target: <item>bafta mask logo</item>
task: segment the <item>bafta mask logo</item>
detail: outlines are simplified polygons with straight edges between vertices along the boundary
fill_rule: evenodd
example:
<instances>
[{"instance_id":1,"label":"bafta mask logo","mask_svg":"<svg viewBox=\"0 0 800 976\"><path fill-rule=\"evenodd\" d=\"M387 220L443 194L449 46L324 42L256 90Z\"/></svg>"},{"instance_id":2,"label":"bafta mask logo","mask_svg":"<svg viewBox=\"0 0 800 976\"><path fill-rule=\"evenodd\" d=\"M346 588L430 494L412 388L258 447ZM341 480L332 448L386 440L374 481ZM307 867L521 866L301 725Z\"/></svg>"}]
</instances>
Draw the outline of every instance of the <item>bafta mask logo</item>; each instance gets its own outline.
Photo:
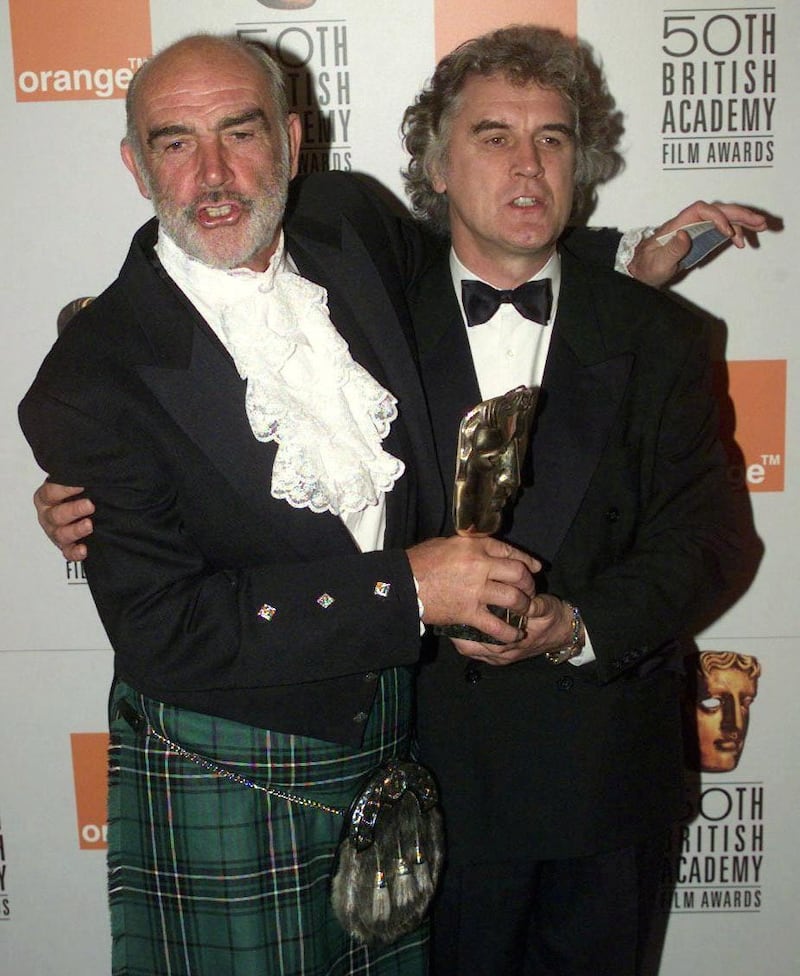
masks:
<instances>
[{"instance_id":1,"label":"bafta mask logo","mask_svg":"<svg viewBox=\"0 0 800 976\"><path fill-rule=\"evenodd\" d=\"M748 729L750 708L757 694L761 667L756 657L728 652L711 651L699 653L691 683L694 693L686 704L696 724L697 764L703 772L730 772L737 767L743 751Z\"/></svg>"}]
</instances>

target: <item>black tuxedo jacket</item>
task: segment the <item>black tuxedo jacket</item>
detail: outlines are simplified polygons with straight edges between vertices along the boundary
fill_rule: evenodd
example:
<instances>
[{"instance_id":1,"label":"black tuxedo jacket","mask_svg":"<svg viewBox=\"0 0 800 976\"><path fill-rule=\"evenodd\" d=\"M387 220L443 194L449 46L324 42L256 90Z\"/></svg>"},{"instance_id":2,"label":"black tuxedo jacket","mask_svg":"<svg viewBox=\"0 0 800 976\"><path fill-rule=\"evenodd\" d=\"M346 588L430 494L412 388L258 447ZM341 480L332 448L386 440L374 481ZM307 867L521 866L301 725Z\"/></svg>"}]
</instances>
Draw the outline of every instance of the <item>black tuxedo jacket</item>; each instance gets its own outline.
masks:
<instances>
[{"instance_id":1,"label":"black tuxedo jacket","mask_svg":"<svg viewBox=\"0 0 800 976\"><path fill-rule=\"evenodd\" d=\"M332 174L295 182L286 221L287 247L302 274L327 288L331 317L358 361L399 399L399 413L385 446L406 463L406 473L388 496L385 551L361 555L338 517L293 508L269 495L275 445L256 442L245 416L244 385L221 342L162 270L153 252L155 220L138 231L118 279L69 325L47 358L20 409L21 423L41 466L60 483L82 485L98 507L85 571L114 650L116 675L150 697L257 726L353 744L359 743L381 668L416 663L419 653L419 620L414 584L403 548L420 538L437 534L443 520L443 498L401 282L397 270L404 245L398 228L352 180ZM390 583L389 596L375 595L376 582ZM316 600L325 592L336 601L325 610Z\"/></svg>"},{"instance_id":2,"label":"black tuxedo jacket","mask_svg":"<svg viewBox=\"0 0 800 976\"><path fill-rule=\"evenodd\" d=\"M422 754L441 777L450 852L453 862L579 856L626 846L670 823L681 809L682 777L676 638L692 628L696 609L723 588L727 569L736 563L738 546L709 380L705 332L697 321L662 295L613 273L586 266L563 252L561 295L532 438L531 460L504 536L544 560L539 587L571 601L581 609L597 657L593 664L554 666L541 656L504 668L468 662L443 639L422 667L419 682L419 732ZM452 487L458 424L463 413L481 399L445 253L415 282L410 295L422 367L444 479Z\"/></svg>"}]
</instances>

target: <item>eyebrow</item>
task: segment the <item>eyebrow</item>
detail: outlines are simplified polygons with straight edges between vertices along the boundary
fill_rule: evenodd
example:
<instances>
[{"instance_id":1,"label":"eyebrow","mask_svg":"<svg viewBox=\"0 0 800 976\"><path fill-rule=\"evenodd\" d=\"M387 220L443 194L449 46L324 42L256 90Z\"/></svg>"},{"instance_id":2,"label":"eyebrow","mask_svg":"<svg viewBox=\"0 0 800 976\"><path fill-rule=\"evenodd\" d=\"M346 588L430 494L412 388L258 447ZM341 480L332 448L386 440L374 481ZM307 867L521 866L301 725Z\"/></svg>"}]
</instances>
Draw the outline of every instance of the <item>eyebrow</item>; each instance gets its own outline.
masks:
<instances>
[{"instance_id":1,"label":"eyebrow","mask_svg":"<svg viewBox=\"0 0 800 976\"><path fill-rule=\"evenodd\" d=\"M512 128L511 124L507 121L488 118L481 120L471 127L471 132L477 136L487 131L501 130L506 131ZM539 127L539 131L557 131L571 138L575 138L575 128L564 123L551 122L543 124Z\"/></svg>"},{"instance_id":2,"label":"eyebrow","mask_svg":"<svg viewBox=\"0 0 800 976\"><path fill-rule=\"evenodd\" d=\"M221 131L230 128L245 124L256 120L260 121L268 131L270 128L270 123L264 111L259 108L254 108L233 116L225 117L219 121L216 127L217 131Z\"/></svg>"},{"instance_id":3,"label":"eyebrow","mask_svg":"<svg viewBox=\"0 0 800 976\"><path fill-rule=\"evenodd\" d=\"M269 131L270 124L264 111L259 108L254 108L238 114L221 118L215 128L219 132L257 120L262 122L265 130ZM147 136L147 146L151 148L157 140L176 136L191 135L195 130L189 126L177 123L150 130Z\"/></svg>"}]
</instances>

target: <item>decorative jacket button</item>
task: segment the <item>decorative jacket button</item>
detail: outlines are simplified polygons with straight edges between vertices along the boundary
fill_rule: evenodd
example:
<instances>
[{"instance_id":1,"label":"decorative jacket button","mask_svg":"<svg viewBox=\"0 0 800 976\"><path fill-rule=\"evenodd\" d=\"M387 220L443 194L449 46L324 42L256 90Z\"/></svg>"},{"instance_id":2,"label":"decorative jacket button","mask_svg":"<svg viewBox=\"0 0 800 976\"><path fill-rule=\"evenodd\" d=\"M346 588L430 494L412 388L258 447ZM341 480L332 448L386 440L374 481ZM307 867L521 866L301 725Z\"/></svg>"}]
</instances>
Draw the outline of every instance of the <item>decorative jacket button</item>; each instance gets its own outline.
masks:
<instances>
[{"instance_id":1,"label":"decorative jacket button","mask_svg":"<svg viewBox=\"0 0 800 976\"><path fill-rule=\"evenodd\" d=\"M618 508L614 507L611 507L606 511L605 516L608 522L613 523L617 522L620 518L620 512Z\"/></svg>"},{"instance_id":2,"label":"decorative jacket button","mask_svg":"<svg viewBox=\"0 0 800 976\"><path fill-rule=\"evenodd\" d=\"M353 716L353 721L358 724L363 724L367 721L368 715L366 712L360 711Z\"/></svg>"},{"instance_id":3,"label":"decorative jacket button","mask_svg":"<svg viewBox=\"0 0 800 976\"><path fill-rule=\"evenodd\" d=\"M476 664L471 663L466 666L464 673L464 677L466 682L473 685L478 683L482 677L480 669Z\"/></svg>"},{"instance_id":4,"label":"decorative jacket button","mask_svg":"<svg viewBox=\"0 0 800 976\"><path fill-rule=\"evenodd\" d=\"M557 686L560 690L567 691L572 689L574 685L574 679L569 676L563 676L558 679Z\"/></svg>"},{"instance_id":5,"label":"decorative jacket button","mask_svg":"<svg viewBox=\"0 0 800 976\"><path fill-rule=\"evenodd\" d=\"M367 682L372 682L376 681L378 677L378 673L374 671L370 671L364 674L364 680Z\"/></svg>"}]
</instances>

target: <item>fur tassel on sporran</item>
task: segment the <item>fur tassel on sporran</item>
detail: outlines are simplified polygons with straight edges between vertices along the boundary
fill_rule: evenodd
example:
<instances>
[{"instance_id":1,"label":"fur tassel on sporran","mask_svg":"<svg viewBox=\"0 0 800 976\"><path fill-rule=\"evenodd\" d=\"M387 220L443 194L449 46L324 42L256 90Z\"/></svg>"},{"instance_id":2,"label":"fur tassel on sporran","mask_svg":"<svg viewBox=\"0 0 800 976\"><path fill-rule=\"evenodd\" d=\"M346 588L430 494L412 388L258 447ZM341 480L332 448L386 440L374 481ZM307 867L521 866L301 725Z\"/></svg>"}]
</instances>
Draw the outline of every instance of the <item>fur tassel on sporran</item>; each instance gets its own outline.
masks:
<instances>
[{"instance_id":1,"label":"fur tassel on sporran","mask_svg":"<svg viewBox=\"0 0 800 976\"><path fill-rule=\"evenodd\" d=\"M443 832L441 815L437 807L438 795L433 778L427 769L411 761L389 761L374 773L351 807L338 853L332 884L332 905L339 922L347 932L368 944L388 944L417 928L427 914L439 875L443 858Z\"/></svg>"}]
</instances>

